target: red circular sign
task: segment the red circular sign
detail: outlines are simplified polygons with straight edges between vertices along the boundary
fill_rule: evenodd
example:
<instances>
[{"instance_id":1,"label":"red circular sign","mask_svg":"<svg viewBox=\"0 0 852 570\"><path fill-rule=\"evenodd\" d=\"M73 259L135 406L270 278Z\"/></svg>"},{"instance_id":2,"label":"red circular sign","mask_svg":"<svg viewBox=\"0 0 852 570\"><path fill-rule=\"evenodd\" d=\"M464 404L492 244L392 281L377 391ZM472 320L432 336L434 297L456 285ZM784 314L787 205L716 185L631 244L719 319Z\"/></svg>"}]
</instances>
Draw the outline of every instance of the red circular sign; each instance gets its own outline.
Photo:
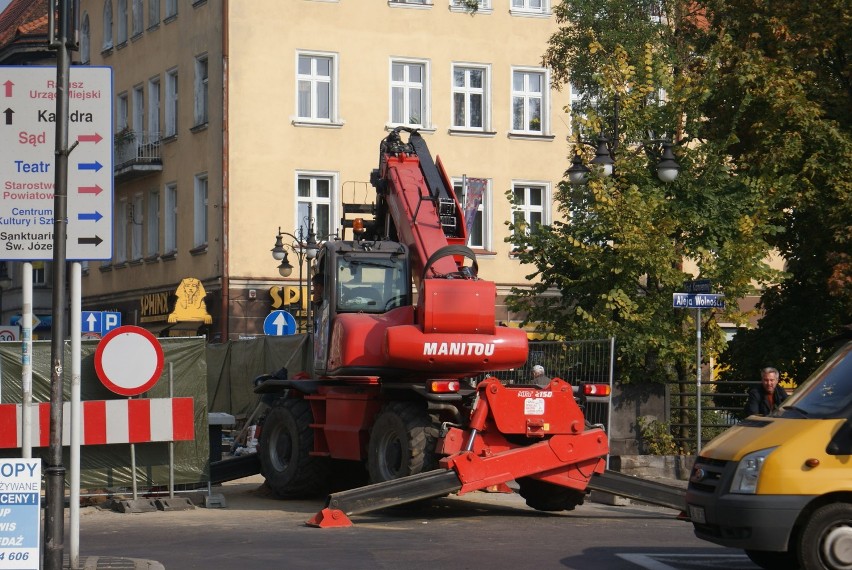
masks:
<instances>
[{"instance_id":1,"label":"red circular sign","mask_svg":"<svg viewBox=\"0 0 852 570\"><path fill-rule=\"evenodd\" d=\"M162 348L157 338L147 330L136 326L121 326L110 331L98 344L95 354L95 366L98 377L105 386L113 392L125 396L132 396L144 393L156 384L162 371L164 358Z\"/></svg>"}]
</instances>

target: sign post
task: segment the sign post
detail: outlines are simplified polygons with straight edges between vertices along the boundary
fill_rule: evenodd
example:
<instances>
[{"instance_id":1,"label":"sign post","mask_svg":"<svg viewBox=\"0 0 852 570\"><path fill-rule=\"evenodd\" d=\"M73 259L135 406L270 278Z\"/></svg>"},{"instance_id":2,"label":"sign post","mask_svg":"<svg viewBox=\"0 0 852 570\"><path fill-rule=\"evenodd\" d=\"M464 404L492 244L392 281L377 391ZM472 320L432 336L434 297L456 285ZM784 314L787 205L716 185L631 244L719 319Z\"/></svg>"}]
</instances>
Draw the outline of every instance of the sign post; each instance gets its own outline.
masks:
<instances>
[{"instance_id":1,"label":"sign post","mask_svg":"<svg viewBox=\"0 0 852 570\"><path fill-rule=\"evenodd\" d=\"M673 293L673 308L696 308L697 375L696 392L696 454L701 451L702 443L702 409L701 405L702 391L702 347L701 314L702 308L725 308L724 295L708 293L712 287L710 279L703 279L691 281L684 281L684 293Z\"/></svg>"}]
</instances>

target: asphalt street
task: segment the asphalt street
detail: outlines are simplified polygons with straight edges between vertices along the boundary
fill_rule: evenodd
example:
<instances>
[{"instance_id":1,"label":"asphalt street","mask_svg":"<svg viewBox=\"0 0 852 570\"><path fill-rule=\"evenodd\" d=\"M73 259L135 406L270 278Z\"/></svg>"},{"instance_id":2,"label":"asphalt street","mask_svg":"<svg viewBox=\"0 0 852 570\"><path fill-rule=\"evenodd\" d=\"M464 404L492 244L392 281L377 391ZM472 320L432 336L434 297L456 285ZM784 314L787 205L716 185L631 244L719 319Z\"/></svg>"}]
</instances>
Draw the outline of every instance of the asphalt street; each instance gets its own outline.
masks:
<instances>
[{"instance_id":1,"label":"asphalt street","mask_svg":"<svg viewBox=\"0 0 852 570\"><path fill-rule=\"evenodd\" d=\"M519 495L478 492L436 499L425 507L382 511L353 517L354 527L322 529L305 526L305 522L324 506L324 500L282 501L270 496L258 475L212 488L224 500L225 508L197 508L172 512L120 513L88 506L81 511L80 554L92 563L91 568L182 569L199 568L276 569L280 568L417 569L542 568L628 570L697 570L723 567L729 570L756 569L741 552L717 547L694 538L690 524L676 519L677 513L666 508L635 505L616 506L588 502L571 512L545 513L529 509Z\"/></svg>"}]
</instances>

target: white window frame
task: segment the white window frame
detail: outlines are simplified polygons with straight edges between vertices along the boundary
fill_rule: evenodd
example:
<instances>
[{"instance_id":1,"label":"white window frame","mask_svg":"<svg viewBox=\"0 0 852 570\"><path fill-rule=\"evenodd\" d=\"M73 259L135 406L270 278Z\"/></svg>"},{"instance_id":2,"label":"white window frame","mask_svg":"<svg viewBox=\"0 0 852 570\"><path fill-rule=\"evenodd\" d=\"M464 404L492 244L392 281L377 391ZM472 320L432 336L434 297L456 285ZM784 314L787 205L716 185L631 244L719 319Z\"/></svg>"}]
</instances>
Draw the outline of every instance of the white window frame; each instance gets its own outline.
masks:
<instances>
[{"instance_id":1,"label":"white window frame","mask_svg":"<svg viewBox=\"0 0 852 570\"><path fill-rule=\"evenodd\" d=\"M295 191L295 218L293 227L297 228L296 235L298 235L298 228L303 226L306 236L308 228L305 223L305 217L313 218L314 228L318 240L324 240L337 233L338 229L334 224L339 217L336 205L339 197L339 173L332 171L314 171L302 170L296 172L294 185ZM326 197L318 195L317 186L317 180L327 180L329 184L329 195ZM309 180L308 191L306 195L301 194L300 180ZM317 215L318 209L326 209L328 219L324 221L322 216Z\"/></svg>"},{"instance_id":2,"label":"white window frame","mask_svg":"<svg viewBox=\"0 0 852 570\"><path fill-rule=\"evenodd\" d=\"M523 218L526 225L527 232L531 231L533 222L532 220L533 214L539 214L541 219L540 225L549 225L551 221L552 186L550 182L527 180L512 180L512 195L514 200L519 189L524 189L523 201L519 204L513 201L512 212L513 210L513 221L517 220L520 214ZM530 188L541 189L541 205L536 205L532 204L530 198Z\"/></svg>"},{"instance_id":3,"label":"white window frame","mask_svg":"<svg viewBox=\"0 0 852 570\"><path fill-rule=\"evenodd\" d=\"M33 286L46 286L48 282L47 268L48 264L44 261L32 261L32 282Z\"/></svg>"},{"instance_id":4,"label":"white window frame","mask_svg":"<svg viewBox=\"0 0 852 570\"><path fill-rule=\"evenodd\" d=\"M143 0L132 0L132 37L141 35L144 29L144 15ZM148 0L153 1L155 0Z\"/></svg>"},{"instance_id":5,"label":"white window frame","mask_svg":"<svg viewBox=\"0 0 852 570\"><path fill-rule=\"evenodd\" d=\"M177 136L178 130L179 77L177 68L172 68L166 72L165 99L165 138Z\"/></svg>"},{"instance_id":6,"label":"white window frame","mask_svg":"<svg viewBox=\"0 0 852 570\"><path fill-rule=\"evenodd\" d=\"M208 223L209 215L208 206L209 182L207 172L194 176L194 197L193 234L193 248L201 248L207 246L208 242Z\"/></svg>"},{"instance_id":7,"label":"white window frame","mask_svg":"<svg viewBox=\"0 0 852 570\"><path fill-rule=\"evenodd\" d=\"M126 43L128 38L128 17L127 0L117 0L117 5L118 19L116 31L116 44L120 46Z\"/></svg>"},{"instance_id":8,"label":"white window frame","mask_svg":"<svg viewBox=\"0 0 852 570\"><path fill-rule=\"evenodd\" d=\"M209 61L206 53L195 58L194 112L195 126L203 125L208 123L209 117Z\"/></svg>"},{"instance_id":9,"label":"white window frame","mask_svg":"<svg viewBox=\"0 0 852 570\"><path fill-rule=\"evenodd\" d=\"M550 73L546 68L534 67L512 67L511 74L511 87L509 108L510 112L510 133L528 136L550 136ZM540 97L540 130L533 130L529 128L530 118L530 101ZM524 103L523 129L515 128L515 98L522 98ZM541 77L541 92L530 91L528 76L537 75ZM515 79L517 74L522 74L524 78L524 84L521 90L515 90Z\"/></svg>"},{"instance_id":10,"label":"white window frame","mask_svg":"<svg viewBox=\"0 0 852 570\"><path fill-rule=\"evenodd\" d=\"M160 21L160 4L161 0L149 0L148 21L148 27L152 28L159 25Z\"/></svg>"},{"instance_id":11,"label":"white window frame","mask_svg":"<svg viewBox=\"0 0 852 570\"><path fill-rule=\"evenodd\" d=\"M105 0L102 19L103 19L102 25L103 29L102 48L103 50L107 50L113 48L113 28L114 22L113 17L112 0Z\"/></svg>"},{"instance_id":12,"label":"white window frame","mask_svg":"<svg viewBox=\"0 0 852 570\"><path fill-rule=\"evenodd\" d=\"M164 255L174 255L177 251L177 232L178 204L177 183L172 182L165 185L164 210Z\"/></svg>"},{"instance_id":13,"label":"white window frame","mask_svg":"<svg viewBox=\"0 0 852 570\"><path fill-rule=\"evenodd\" d=\"M295 110L293 120L293 125L322 125L339 126L343 124L339 117L339 54L332 52L326 52L298 50L296 54L295 63L296 76L295 87ZM324 84L328 84L329 94L329 117L318 116L318 90ZM309 85L310 89L309 101L311 110L308 114L303 114L300 108L300 87L303 83ZM326 77L316 73L316 63L317 59L326 59L330 61L329 70L330 75ZM300 58L309 58L311 62L311 72L307 74L300 74Z\"/></svg>"},{"instance_id":14,"label":"white window frame","mask_svg":"<svg viewBox=\"0 0 852 570\"><path fill-rule=\"evenodd\" d=\"M130 217L129 221L131 225L130 237L131 241L130 245L131 255L130 259L133 261L141 261L143 254L144 202L143 193L138 193L133 196L133 202L130 211Z\"/></svg>"},{"instance_id":15,"label":"white window frame","mask_svg":"<svg viewBox=\"0 0 852 570\"><path fill-rule=\"evenodd\" d=\"M492 240L493 236L492 225L492 191L493 183L492 179L488 178L481 202L478 209L478 214L481 215L482 235L478 236L480 240L474 240L472 235L468 236L467 246L474 249L479 249L487 251L492 251ZM465 208L465 192L458 193L462 187L463 181L463 177L456 177L452 179L453 187L463 212Z\"/></svg>"},{"instance_id":16,"label":"white window frame","mask_svg":"<svg viewBox=\"0 0 852 570\"><path fill-rule=\"evenodd\" d=\"M388 127L404 126L415 127L425 130L434 130L431 121L431 88L430 84L431 70L430 60L406 58L391 58L389 68L389 82L390 86L389 97L389 120ZM421 119L420 123L394 121L394 107L395 103L394 92L398 89L402 90L403 115L407 118L411 119L411 110L409 106L410 92L418 88L421 92ZM414 66L419 66L422 70L422 79L420 83L410 80L409 69ZM404 65L404 78L400 80L394 80L394 65Z\"/></svg>"},{"instance_id":17,"label":"white window frame","mask_svg":"<svg viewBox=\"0 0 852 570\"><path fill-rule=\"evenodd\" d=\"M127 92L120 92L116 99L116 106L115 110L116 114L115 123L116 133L128 127L129 113L129 104Z\"/></svg>"},{"instance_id":18,"label":"white window frame","mask_svg":"<svg viewBox=\"0 0 852 570\"><path fill-rule=\"evenodd\" d=\"M148 79L148 118L147 127L149 134L149 141L159 141L162 136L160 119L161 95L161 83L159 75Z\"/></svg>"},{"instance_id":19,"label":"white window frame","mask_svg":"<svg viewBox=\"0 0 852 570\"><path fill-rule=\"evenodd\" d=\"M424 8L431 8L433 5L433 0L388 0L388 5L391 7Z\"/></svg>"},{"instance_id":20,"label":"white window frame","mask_svg":"<svg viewBox=\"0 0 852 570\"><path fill-rule=\"evenodd\" d=\"M115 264L124 264L127 260L127 236L129 211L128 202L126 197L121 197L118 201L118 206L117 210L115 239L114 248L114 260Z\"/></svg>"},{"instance_id":21,"label":"white window frame","mask_svg":"<svg viewBox=\"0 0 852 570\"><path fill-rule=\"evenodd\" d=\"M488 14L492 13L492 0L479 0L478 5L477 14ZM450 11L468 13L469 9L459 0L449 0L449 7Z\"/></svg>"},{"instance_id":22,"label":"white window frame","mask_svg":"<svg viewBox=\"0 0 852 570\"><path fill-rule=\"evenodd\" d=\"M549 17L551 14L551 0L511 0L510 5L510 14L513 16L540 17ZM536 3L540 3L540 7L535 6Z\"/></svg>"},{"instance_id":23,"label":"white window frame","mask_svg":"<svg viewBox=\"0 0 852 570\"><path fill-rule=\"evenodd\" d=\"M491 66L487 64L482 64L463 62L452 63L450 80L451 90L451 100L450 104L451 114L451 130L455 131L486 132L491 132L492 101L491 92ZM469 126L470 116L470 98L471 94L480 94L482 98L482 127ZM456 103L455 94L464 94L466 110L465 115L465 125L455 125ZM476 70L481 71L483 76L481 89L469 87L467 78L469 70ZM466 86L456 86L455 77L456 70L464 70Z\"/></svg>"},{"instance_id":24,"label":"white window frame","mask_svg":"<svg viewBox=\"0 0 852 570\"><path fill-rule=\"evenodd\" d=\"M147 198L146 234L146 255L152 258L160 254L160 236L159 232L160 220L160 201L159 203L160 194L157 188L149 191Z\"/></svg>"},{"instance_id":25,"label":"white window frame","mask_svg":"<svg viewBox=\"0 0 852 570\"><path fill-rule=\"evenodd\" d=\"M144 117L144 86L139 84L134 86L132 92L132 125L133 129L140 137L139 140L145 140L141 135L145 132Z\"/></svg>"}]
</instances>

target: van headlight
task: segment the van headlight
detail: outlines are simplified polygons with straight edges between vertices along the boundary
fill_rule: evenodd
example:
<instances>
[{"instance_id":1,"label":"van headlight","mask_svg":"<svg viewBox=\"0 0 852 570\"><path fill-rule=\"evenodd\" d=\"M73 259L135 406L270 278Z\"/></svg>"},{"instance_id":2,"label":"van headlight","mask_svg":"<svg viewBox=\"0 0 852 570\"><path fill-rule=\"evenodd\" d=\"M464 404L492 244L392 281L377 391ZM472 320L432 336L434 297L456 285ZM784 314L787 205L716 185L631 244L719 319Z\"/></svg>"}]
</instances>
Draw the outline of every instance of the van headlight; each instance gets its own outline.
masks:
<instances>
[{"instance_id":1,"label":"van headlight","mask_svg":"<svg viewBox=\"0 0 852 570\"><path fill-rule=\"evenodd\" d=\"M754 494L758 483L759 477L765 461L769 454L777 448L773 447L750 453L743 457L738 464L732 480L730 492L741 494Z\"/></svg>"}]
</instances>

